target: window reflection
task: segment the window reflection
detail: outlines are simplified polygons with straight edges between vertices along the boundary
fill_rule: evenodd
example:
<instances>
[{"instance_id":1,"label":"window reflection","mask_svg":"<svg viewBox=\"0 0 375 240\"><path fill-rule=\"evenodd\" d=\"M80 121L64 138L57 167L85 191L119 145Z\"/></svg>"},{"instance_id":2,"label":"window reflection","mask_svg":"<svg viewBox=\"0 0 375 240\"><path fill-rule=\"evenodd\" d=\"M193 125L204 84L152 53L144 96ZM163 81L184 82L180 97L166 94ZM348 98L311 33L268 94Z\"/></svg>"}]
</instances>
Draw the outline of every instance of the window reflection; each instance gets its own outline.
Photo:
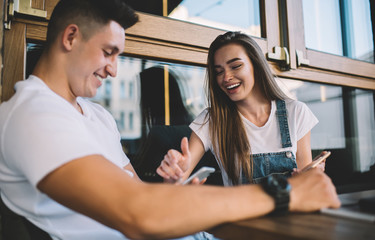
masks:
<instances>
[{"instance_id":1,"label":"window reflection","mask_svg":"<svg viewBox=\"0 0 375 240\"><path fill-rule=\"evenodd\" d=\"M343 51L341 31L340 9L338 0L303 0L303 7L304 23L305 35L306 47L308 48L338 55L343 55Z\"/></svg>"},{"instance_id":2,"label":"window reflection","mask_svg":"<svg viewBox=\"0 0 375 240\"><path fill-rule=\"evenodd\" d=\"M161 182L162 178L155 173L163 157L170 148L179 149L182 138L190 136L191 130L188 126L191 122L206 106L204 88L205 68L147 60L120 56L118 64L118 72L115 78L106 79L102 87L98 89L98 95L91 100L102 104L114 117L121 135L123 147L139 176L142 180L152 182ZM206 153L195 169L205 166L218 167L212 153ZM222 179L219 171L208 179L206 184L222 185ZM122 86L129 86L129 96L121 98Z\"/></svg>"},{"instance_id":3,"label":"window reflection","mask_svg":"<svg viewBox=\"0 0 375 240\"><path fill-rule=\"evenodd\" d=\"M141 98L140 102L142 118L142 125L147 131L155 125L188 125L193 119L193 117L187 108L185 102L178 84L178 76L175 75L167 65L162 66L155 66L145 69L140 72Z\"/></svg>"},{"instance_id":4,"label":"window reflection","mask_svg":"<svg viewBox=\"0 0 375 240\"><path fill-rule=\"evenodd\" d=\"M132 146L127 149L127 153L131 155L136 153L139 145L133 146L134 141L140 139L146 135L151 127L155 125L188 125L196 115L200 113L206 106L206 101L203 87L205 75L205 69L201 67L182 65L120 56L119 60L117 77L105 79L102 87L98 89L97 94L92 100L106 107L112 114L116 120L124 143ZM165 77L167 76L169 88L169 104L166 110L165 106ZM166 119L166 111L170 112L167 121ZM127 93L124 98L124 93ZM142 104L144 105L143 111Z\"/></svg>"},{"instance_id":5,"label":"window reflection","mask_svg":"<svg viewBox=\"0 0 375 240\"><path fill-rule=\"evenodd\" d=\"M120 83L120 98L123 99L125 98L125 83L126 82L122 81Z\"/></svg>"},{"instance_id":6,"label":"window reflection","mask_svg":"<svg viewBox=\"0 0 375 240\"><path fill-rule=\"evenodd\" d=\"M366 171L373 167L374 167L375 149L375 137L374 110L375 109L374 102L374 96L373 92L355 89L353 93L354 98L356 98L352 100L354 101L353 118L354 130L355 132L353 137L354 143L358 149L357 154L359 159L363 160L356 164L353 168L357 171Z\"/></svg>"},{"instance_id":7,"label":"window reflection","mask_svg":"<svg viewBox=\"0 0 375 240\"><path fill-rule=\"evenodd\" d=\"M369 0L303 0L304 26L306 47L312 49L365 61L374 62L374 43L371 23L370 2Z\"/></svg>"},{"instance_id":8,"label":"window reflection","mask_svg":"<svg viewBox=\"0 0 375 240\"><path fill-rule=\"evenodd\" d=\"M320 121L311 131L311 144L313 156L317 155L323 150L329 150L333 153L326 163L326 171L340 191L347 191L348 187L357 184L373 184L375 180L375 108L374 103L375 97L373 91L364 90L299 81L283 79L279 79L278 82L283 89L290 97L306 103Z\"/></svg>"},{"instance_id":9,"label":"window reflection","mask_svg":"<svg viewBox=\"0 0 375 240\"><path fill-rule=\"evenodd\" d=\"M286 94L292 98L303 102L307 104L314 114L319 119L319 123L312 129L311 136L311 146L312 150L345 148L345 140L344 117L343 106L342 91L341 87L317 84L294 80L283 79L278 82Z\"/></svg>"},{"instance_id":10,"label":"window reflection","mask_svg":"<svg viewBox=\"0 0 375 240\"><path fill-rule=\"evenodd\" d=\"M234 1L224 0L207 0L203 1L199 0L184 0L167 16L172 18L191 22L220 29L241 31L257 37L261 37L260 22L260 17L259 0L238 0Z\"/></svg>"},{"instance_id":11,"label":"window reflection","mask_svg":"<svg viewBox=\"0 0 375 240\"><path fill-rule=\"evenodd\" d=\"M342 7L344 12L344 16L343 20L346 31L344 31L345 48L346 56L360 60L371 62L374 62L374 46L372 28L371 24L370 1L368 0L342 0Z\"/></svg>"},{"instance_id":12,"label":"window reflection","mask_svg":"<svg viewBox=\"0 0 375 240\"><path fill-rule=\"evenodd\" d=\"M129 3L135 10L156 15L163 16L207 26L225 30L241 31L253 36L261 37L260 16L260 11L259 0L163 0L128 0Z\"/></svg>"}]
</instances>

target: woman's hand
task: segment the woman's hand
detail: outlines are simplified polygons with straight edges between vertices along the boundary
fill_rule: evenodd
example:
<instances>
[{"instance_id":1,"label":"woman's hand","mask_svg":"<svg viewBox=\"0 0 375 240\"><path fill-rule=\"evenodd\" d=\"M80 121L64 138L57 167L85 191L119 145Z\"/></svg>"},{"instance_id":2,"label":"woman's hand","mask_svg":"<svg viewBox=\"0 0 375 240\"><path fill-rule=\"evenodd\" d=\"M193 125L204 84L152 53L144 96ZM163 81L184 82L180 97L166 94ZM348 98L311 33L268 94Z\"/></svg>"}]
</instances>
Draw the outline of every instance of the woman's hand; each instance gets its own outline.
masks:
<instances>
[{"instance_id":1,"label":"woman's hand","mask_svg":"<svg viewBox=\"0 0 375 240\"><path fill-rule=\"evenodd\" d=\"M325 169L325 165L326 159L323 160L323 161L318 164L315 168L322 170L324 173ZM298 169L294 168L292 172L292 176L296 175L302 172L303 171L305 170L301 169ZM313 162L318 159L322 156L326 154L328 152L326 151L322 151L320 154L315 157L312 161Z\"/></svg>"},{"instance_id":2,"label":"woman's hand","mask_svg":"<svg viewBox=\"0 0 375 240\"><path fill-rule=\"evenodd\" d=\"M326 159L324 159L320 164L315 167L319 169L321 169L324 173L325 169L325 165ZM318 158L326 154L328 152L326 151L322 151L319 155L314 158L313 161L317 160Z\"/></svg>"},{"instance_id":3,"label":"woman's hand","mask_svg":"<svg viewBox=\"0 0 375 240\"><path fill-rule=\"evenodd\" d=\"M181 142L181 147L182 153L174 149L170 149L167 153L159 166L156 171L161 177L163 177L165 182L174 183L180 183L186 171L190 168L191 156L189 149L189 145L188 140L185 136ZM199 180L198 183L195 178L192 183L195 184L199 184Z\"/></svg>"}]
</instances>

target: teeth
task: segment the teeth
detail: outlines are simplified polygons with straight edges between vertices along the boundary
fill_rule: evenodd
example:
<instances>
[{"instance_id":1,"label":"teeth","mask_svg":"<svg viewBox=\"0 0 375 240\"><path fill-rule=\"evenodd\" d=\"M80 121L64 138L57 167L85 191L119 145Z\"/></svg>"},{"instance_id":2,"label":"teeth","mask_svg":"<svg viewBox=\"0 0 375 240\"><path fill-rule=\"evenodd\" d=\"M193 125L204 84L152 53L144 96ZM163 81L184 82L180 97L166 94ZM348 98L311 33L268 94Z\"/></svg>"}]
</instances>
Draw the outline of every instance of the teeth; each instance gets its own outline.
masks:
<instances>
[{"instance_id":1,"label":"teeth","mask_svg":"<svg viewBox=\"0 0 375 240\"><path fill-rule=\"evenodd\" d=\"M232 89L239 86L241 84L239 83L235 84L234 84L227 87L227 89Z\"/></svg>"},{"instance_id":2,"label":"teeth","mask_svg":"<svg viewBox=\"0 0 375 240\"><path fill-rule=\"evenodd\" d=\"M96 74L95 73L96 78L100 81L103 82L103 78Z\"/></svg>"}]
</instances>

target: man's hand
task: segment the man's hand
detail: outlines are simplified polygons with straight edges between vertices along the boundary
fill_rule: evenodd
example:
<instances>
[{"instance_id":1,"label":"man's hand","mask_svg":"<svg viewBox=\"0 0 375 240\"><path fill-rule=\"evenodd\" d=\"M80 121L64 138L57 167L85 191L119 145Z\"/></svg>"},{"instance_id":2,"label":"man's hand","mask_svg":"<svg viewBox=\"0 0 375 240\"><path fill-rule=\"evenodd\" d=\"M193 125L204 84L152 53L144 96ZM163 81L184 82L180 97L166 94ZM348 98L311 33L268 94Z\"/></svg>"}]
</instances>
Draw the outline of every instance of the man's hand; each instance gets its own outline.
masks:
<instances>
[{"instance_id":1,"label":"man's hand","mask_svg":"<svg viewBox=\"0 0 375 240\"><path fill-rule=\"evenodd\" d=\"M289 207L291 211L298 211L302 212L315 211L320 209L329 207L334 208L338 208L341 204L336 192L336 190L330 178L320 169L315 168L305 172L299 174L288 179L288 180L291 185L292 189L290 195L290 200Z\"/></svg>"},{"instance_id":2,"label":"man's hand","mask_svg":"<svg viewBox=\"0 0 375 240\"><path fill-rule=\"evenodd\" d=\"M189 168L191 160L191 155L190 155L188 139L184 137L181 142L181 147L182 153L171 148L164 157L160 165L156 170L159 175L164 178L165 182L169 182L174 183L179 182L184 175L184 174Z\"/></svg>"}]
</instances>

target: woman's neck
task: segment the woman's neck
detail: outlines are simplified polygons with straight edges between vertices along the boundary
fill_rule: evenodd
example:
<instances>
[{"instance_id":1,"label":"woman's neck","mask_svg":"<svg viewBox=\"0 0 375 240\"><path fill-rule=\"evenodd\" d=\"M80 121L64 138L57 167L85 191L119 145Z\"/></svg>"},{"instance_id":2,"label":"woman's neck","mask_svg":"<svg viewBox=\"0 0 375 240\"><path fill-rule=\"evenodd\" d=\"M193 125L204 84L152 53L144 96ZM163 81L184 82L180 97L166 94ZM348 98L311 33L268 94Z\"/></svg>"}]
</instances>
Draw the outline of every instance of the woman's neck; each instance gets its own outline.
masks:
<instances>
[{"instance_id":1,"label":"woman's neck","mask_svg":"<svg viewBox=\"0 0 375 240\"><path fill-rule=\"evenodd\" d=\"M271 111L271 101L268 100L264 98L254 97L255 98L250 98L240 103L237 103L237 107L240 113L247 119L254 124L259 127L264 126L264 124L268 121Z\"/></svg>"}]
</instances>

